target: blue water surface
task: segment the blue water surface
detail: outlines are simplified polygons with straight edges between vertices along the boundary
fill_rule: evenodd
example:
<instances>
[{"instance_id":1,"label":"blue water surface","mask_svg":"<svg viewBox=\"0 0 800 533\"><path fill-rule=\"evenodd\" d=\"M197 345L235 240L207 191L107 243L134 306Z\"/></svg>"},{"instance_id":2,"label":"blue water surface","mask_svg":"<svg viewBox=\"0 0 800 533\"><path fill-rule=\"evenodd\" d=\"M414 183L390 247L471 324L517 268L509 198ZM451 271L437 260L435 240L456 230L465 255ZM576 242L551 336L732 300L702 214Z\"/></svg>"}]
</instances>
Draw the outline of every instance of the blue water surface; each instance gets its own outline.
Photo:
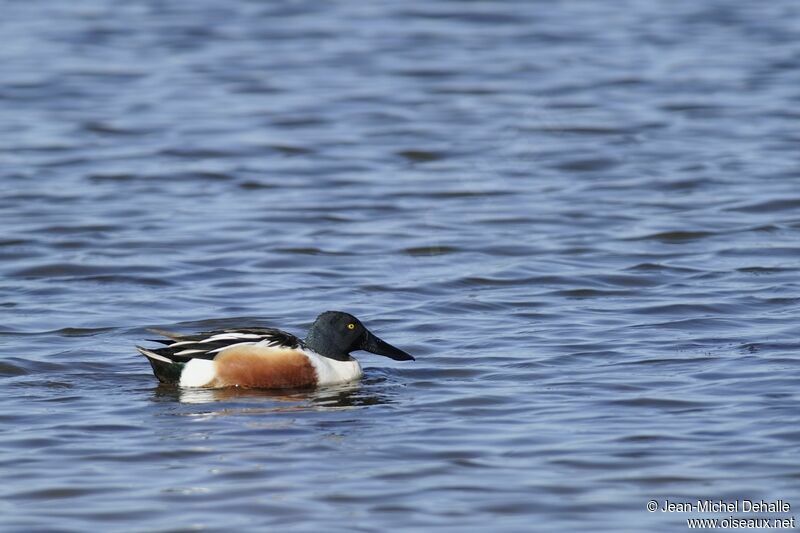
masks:
<instances>
[{"instance_id":1,"label":"blue water surface","mask_svg":"<svg viewBox=\"0 0 800 533\"><path fill-rule=\"evenodd\" d=\"M800 4L794 1L620 2L315 2L4 1L0 23L0 438L0 528L4 531L685 531L687 518L728 514L647 512L647 501L748 500L789 501L791 513L750 513L757 518L791 517L800 506L800 379L798 373L800 286ZM317 314L330 308L354 312L378 335L418 357L407 363L359 353L366 375L359 383L315 391L182 390L159 384L133 346L152 337L147 327L188 331L266 324L302 335Z\"/></svg>"}]
</instances>

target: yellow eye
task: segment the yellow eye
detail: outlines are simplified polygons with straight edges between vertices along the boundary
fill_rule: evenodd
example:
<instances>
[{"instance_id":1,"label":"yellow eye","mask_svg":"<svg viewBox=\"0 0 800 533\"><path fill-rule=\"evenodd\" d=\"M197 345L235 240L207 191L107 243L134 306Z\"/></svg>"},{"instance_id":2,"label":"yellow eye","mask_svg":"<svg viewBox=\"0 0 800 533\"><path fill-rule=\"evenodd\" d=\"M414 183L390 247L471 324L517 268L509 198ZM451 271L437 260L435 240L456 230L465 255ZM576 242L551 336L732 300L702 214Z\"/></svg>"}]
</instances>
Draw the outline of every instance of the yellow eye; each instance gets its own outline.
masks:
<instances>
[{"instance_id":1,"label":"yellow eye","mask_svg":"<svg viewBox=\"0 0 800 533\"><path fill-rule=\"evenodd\" d=\"M350 323L346 325L349 330L354 330L355 328L355 324L353 323Z\"/></svg>"}]
</instances>

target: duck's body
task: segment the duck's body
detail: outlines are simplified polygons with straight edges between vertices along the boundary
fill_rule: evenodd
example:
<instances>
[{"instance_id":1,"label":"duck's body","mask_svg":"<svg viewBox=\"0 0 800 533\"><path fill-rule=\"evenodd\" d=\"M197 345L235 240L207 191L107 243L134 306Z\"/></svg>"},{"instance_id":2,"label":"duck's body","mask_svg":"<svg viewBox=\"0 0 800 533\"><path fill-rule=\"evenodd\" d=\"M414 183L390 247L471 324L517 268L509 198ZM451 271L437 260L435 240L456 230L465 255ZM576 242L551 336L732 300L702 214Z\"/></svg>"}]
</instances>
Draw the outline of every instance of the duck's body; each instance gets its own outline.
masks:
<instances>
[{"instance_id":1,"label":"duck's body","mask_svg":"<svg viewBox=\"0 0 800 533\"><path fill-rule=\"evenodd\" d=\"M339 384L360 378L362 374L359 362L351 357L344 361L327 358L310 349L299 338L279 330L264 328L248 328L216 331L186 336L167 334L172 340L161 340L168 345L157 349L137 348L149 361L157 378L162 382L178 384L185 387L224 387L233 386L267 388L299 388Z\"/></svg>"},{"instance_id":2,"label":"duck's body","mask_svg":"<svg viewBox=\"0 0 800 533\"><path fill-rule=\"evenodd\" d=\"M340 384L358 379L363 375L358 361L350 356L349 351L363 349L399 360L414 360L411 356L374 336L353 315L337 312L326 312L318 317L305 340L280 330L271 328L249 328L214 331L191 335L183 335L157 331L169 338L159 341L164 347L153 349L137 347L140 353L147 357L157 378L162 382L188 387L237 387L282 389L289 388L304 388Z\"/></svg>"}]
</instances>

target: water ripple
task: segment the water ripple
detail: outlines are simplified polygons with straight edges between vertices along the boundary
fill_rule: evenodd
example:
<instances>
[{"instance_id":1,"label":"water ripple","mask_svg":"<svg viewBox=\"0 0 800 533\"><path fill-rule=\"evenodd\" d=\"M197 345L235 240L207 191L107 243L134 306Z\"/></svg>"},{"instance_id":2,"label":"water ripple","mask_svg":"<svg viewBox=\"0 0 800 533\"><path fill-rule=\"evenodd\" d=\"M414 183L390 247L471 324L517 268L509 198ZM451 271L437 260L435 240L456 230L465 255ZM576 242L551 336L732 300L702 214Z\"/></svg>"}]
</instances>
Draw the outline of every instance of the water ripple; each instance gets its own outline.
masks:
<instances>
[{"instance_id":1,"label":"water ripple","mask_svg":"<svg viewBox=\"0 0 800 533\"><path fill-rule=\"evenodd\" d=\"M463 530L674 531L684 518L643 510L647 499L796 499L798 314L797 69L797 7L788 0L756 4L626 2L623 8L602 3L455 3L439 0L419 5L220 2L126 4L100 0L77 3L45 1L4 4L0 128L0 379L5 390L0 411L0 514L8 531L141 529L151 531L286 529L302 531ZM159 384L132 345L149 338L147 327L189 331L241 326L278 326L302 336L317 313L338 307L355 313L380 335L417 356L411 364L358 352L365 374L359 383L315 391L188 390Z\"/></svg>"}]
</instances>

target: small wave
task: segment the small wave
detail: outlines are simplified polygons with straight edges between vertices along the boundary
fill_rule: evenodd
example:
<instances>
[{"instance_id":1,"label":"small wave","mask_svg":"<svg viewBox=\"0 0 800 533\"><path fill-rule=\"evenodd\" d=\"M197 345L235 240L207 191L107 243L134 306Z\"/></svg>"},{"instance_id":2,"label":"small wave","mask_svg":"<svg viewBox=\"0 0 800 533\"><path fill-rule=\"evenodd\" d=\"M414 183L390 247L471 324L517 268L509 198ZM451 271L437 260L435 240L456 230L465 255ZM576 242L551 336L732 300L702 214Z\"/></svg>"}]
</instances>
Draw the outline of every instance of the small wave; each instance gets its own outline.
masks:
<instances>
[{"instance_id":1,"label":"small wave","mask_svg":"<svg viewBox=\"0 0 800 533\"><path fill-rule=\"evenodd\" d=\"M627 240L634 241L643 241L652 240L670 244L679 244L704 239L718 234L714 232L704 231L665 231L628 238Z\"/></svg>"}]
</instances>

